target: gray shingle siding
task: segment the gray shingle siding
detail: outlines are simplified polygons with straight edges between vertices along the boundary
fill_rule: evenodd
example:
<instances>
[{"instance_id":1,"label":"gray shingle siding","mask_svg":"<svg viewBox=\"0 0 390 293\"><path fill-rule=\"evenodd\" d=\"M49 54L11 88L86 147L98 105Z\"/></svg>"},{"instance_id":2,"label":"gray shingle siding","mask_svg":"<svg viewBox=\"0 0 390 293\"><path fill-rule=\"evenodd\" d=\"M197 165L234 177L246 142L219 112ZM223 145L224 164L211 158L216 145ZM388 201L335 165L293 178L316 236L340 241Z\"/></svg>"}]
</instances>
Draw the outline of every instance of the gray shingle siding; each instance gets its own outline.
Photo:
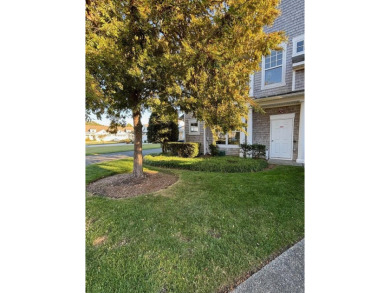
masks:
<instances>
[{"instance_id":1,"label":"gray shingle siding","mask_svg":"<svg viewBox=\"0 0 390 293\"><path fill-rule=\"evenodd\" d=\"M201 144L200 150L200 154L204 154L204 122L199 122L199 135L190 135L189 132L190 123L189 122L190 119L193 119L193 115L190 113L185 115L184 119L185 123L185 141L188 142L197 142ZM213 140L211 130L208 128L206 128L206 147L208 150L208 145L212 143Z\"/></svg>"},{"instance_id":2,"label":"gray shingle siding","mask_svg":"<svg viewBox=\"0 0 390 293\"><path fill-rule=\"evenodd\" d=\"M254 75L254 85L253 83L254 91L254 98L260 98L275 95L285 94L292 91L292 54L293 44L292 40L293 38L304 34L304 0L282 0L280 6L281 14L275 21L273 26L264 29L265 32L281 31L285 31L287 38L288 36L286 55L286 70L285 81L286 85L270 89L261 90L261 71L256 72ZM296 77L296 86L298 82L297 75ZM302 76L298 78L302 80ZM300 86L304 86L302 82ZM304 71L300 73L304 73Z\"/></svg>"},{"instance_id":3,"label":"gray shingle siding","mask_svg":"<svg viewBox=\"0 0 390 293\"><path fill-rule=\"evenodd\" d=\"M297 70L296 72L295 89L296 90L300 90L304 89L304 69L300 70Z\"/></svg>"}]
</instances>

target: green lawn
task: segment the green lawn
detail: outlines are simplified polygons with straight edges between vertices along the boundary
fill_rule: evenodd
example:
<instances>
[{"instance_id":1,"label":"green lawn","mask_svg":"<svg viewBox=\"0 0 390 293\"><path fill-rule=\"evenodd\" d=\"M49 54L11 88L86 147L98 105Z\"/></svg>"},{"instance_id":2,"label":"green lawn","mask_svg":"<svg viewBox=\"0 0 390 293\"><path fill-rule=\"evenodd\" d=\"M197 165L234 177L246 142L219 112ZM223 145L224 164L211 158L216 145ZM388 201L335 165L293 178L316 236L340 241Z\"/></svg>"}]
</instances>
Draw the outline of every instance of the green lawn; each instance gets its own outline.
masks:
<instances>
[{"instance_id":1,"label":"green lawn","mask_svg":"<svg viewBox=\"0 0 390 293\"><path fill-rule=\"evenodd\" d=\"M109 153L121 152L128 151L133 151L134 149L134 145L132 144L128 144L130 145L123 145L117 146L113 145L109 146L93 147L86 147L86 155L95 155ZM144 150L160 148L162 146L159 144L143 144L142 149Z\"/></svg>"},{"instance_id":2,"label":"green lawn","mask_svg":"<svg viewBox=\"0 0 390 293\"><path fill-rule=\"evenodd\" d=\"M95 196L86 196L86 292L217 292L232 285L248 273L256 270L267 261L304 237L304 167L280 166L273 169L261 172L239 173L204 172L181 170L168 170L180 176L179 182L169 188L156 193L127 199L116 200ZM86 166L87 183L104 176L131 171L131 158ZM92 245L99 237L106 240L99 245ZM148 167L163 172L167 170Z\"/></svg>"}]
</instances>

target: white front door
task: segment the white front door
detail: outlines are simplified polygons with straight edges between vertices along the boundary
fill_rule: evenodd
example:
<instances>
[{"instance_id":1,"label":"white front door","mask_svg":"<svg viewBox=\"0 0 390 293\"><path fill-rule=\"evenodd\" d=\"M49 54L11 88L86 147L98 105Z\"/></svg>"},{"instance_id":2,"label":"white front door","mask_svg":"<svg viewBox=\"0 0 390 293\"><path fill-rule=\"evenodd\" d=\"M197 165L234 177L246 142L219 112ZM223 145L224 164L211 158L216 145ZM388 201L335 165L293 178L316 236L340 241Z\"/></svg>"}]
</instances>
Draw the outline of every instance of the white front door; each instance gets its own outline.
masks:
<instances>
[{"instance_id":1,"label":"white front door","mask_svg":"<svg viewBox=\"0 0 390 293\"><path fill-rule=\"evenodd\" d=\"M288 159L292 160L293 134L293 122L294 118L281 117L279 119L275 117L280 115L275 115L273 119L271 117L271 126L270 158Z\"/></svg>"}]
</instances>

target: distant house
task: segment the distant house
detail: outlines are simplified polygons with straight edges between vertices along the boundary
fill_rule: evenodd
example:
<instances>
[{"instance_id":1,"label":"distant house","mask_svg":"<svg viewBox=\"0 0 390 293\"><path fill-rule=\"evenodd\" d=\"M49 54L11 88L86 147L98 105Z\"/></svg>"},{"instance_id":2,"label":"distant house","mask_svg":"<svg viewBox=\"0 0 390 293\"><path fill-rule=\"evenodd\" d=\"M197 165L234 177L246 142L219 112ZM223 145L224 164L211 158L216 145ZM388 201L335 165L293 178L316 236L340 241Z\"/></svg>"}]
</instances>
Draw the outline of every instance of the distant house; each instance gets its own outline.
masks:
<instances>
[{"instance_id":1,"label":"distant house","mask_svg":"<svg viewBox=\"0 0 390 293\"><path fill-rule=\"evenodd\" d=\"M142 127L142 141L143 143L147 143L148 142L147 135L147 130L149 125L148 124L144 124Z\"/></svg>"},{"instance_id":2,"label":"distant house","mask_svg":"<svg viewBox=\"0 0 390 293\"><path fill-rule=\"evenodd\" d=\"M250 95L254 101L264 109L265 114L258 113L249 109L248 118L247 137L244 132L236 131L218 134L217 145L229 155L239 155L240 148L239 144L246 141L250 144L262 144L266 146L269 159L292 161L301 164L305 162L304 137L305 116L304 111L305 92L304 88L305 66L304 17L304 0L282 0L280 6L281 16L276 19L272 27L267 27L263 30L268 33L281 30L285 32L289 40L281 45L282 51L273 51L267 56L263 56L260 66L262 70L256 72L250 78ZM202 144L201 153L209 153L208 146L214 141L210 129L205 126L203 121L198 121L189 112L185 117L185 141L192 142L198 142Z\"/></svg>"},{"instance_id":3,"label":"distant house","mask_svg":"<svg viewBox=\"0 0 390 293\"><path fill-rule=\"evenodd\" d=\"M125 127L119 127L117 133L113 134L108 131L109 126L101 125L86 125L85 127L86 139L88 139L94 141L119 141L129 139L132 141L134 140L134 131L133 127L129 126Z\"/></svg>"}]
</instances>

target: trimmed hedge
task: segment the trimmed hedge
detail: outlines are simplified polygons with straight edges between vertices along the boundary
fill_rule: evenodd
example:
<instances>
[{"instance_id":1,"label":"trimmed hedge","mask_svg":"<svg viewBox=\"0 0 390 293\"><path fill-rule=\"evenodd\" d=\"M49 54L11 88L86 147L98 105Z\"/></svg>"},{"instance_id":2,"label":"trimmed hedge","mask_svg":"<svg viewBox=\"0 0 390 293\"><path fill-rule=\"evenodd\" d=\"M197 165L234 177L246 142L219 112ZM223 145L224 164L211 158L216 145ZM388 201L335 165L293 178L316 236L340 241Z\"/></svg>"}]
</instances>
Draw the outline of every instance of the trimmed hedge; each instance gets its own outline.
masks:
<instances>
[{"instance_id":1,"label":"trimmed hedge","mask_svg":"<svg viewBox=\"0 0 390 293\"><path fill-rule=\"evenodd\" d=\"M266 146L261 144L252 144L252 145L244 143L245 144L240 144L241 151L244 155L244 157L246 157L250 155L252 155L252 158L258 159L259 158L265 158L266 150Z\"/></svg>"},{"instance_id":2,"label":"trimmed hedge","mask_svg":"<svg viewBox=\"0 0 390 293\"><path fill-rule=\"evenodd\" d=\"M172 155L187 158L187 157L192 158L198 156L199 152L199 143L189 142L170 142L166 143L166 151L172 154Z\"/></svg>"},{"instance_id":3,"label":"trimmed hedge","mask_svg":"<svg viewBox=\"0 0 390 293\"><path fill-rule=\"evenodd\" d=\"M267 161L261 159L259 160L246 159L238 157L229 156L219 157L213 157L183 158L175 156L153 155L146 155L144 158L145 165L160 167L191 170L194 171L219 172L231 173L248 172L256 172L261 171L268 166Z\"/></svg>"}]
</instances>

